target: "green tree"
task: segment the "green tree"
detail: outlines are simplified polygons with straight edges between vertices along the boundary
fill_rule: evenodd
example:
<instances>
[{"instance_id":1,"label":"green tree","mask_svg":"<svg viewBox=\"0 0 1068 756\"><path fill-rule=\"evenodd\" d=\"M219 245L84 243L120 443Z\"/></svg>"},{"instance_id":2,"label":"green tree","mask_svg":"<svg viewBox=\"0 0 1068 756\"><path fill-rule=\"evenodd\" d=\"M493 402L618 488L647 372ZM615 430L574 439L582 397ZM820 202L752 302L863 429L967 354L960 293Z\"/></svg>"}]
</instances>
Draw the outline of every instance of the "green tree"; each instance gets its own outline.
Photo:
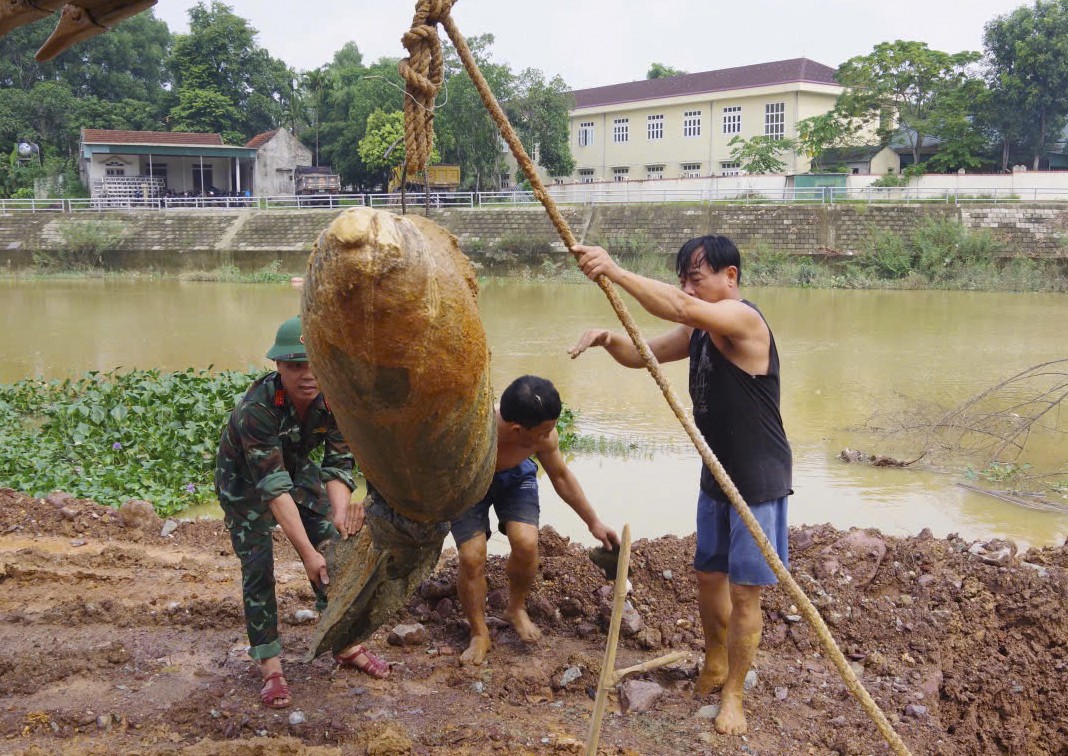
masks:
<instances>
[{"instance_id":1,"label":"green tree","mask_svg":"<svg viewBox=\"0 0 1068 756\"><path fill-rule=\"evenodd\" d=\"M301 77L301 91L306 107L310 129L314 136L314 146L313 153L315 165L319 165L320 137L321 120L325 113L325 103L334 85L334 79L326 67L320 67L303 73Z\"/></svg>"},{"instance_id":2,"label":"green tree","mask_svg":"<svg viewBox=\"0 0 1068 756\"><path fill-rule=\"evenodd\" d=\"M655 79L672 77L686 74L688 72L657 62L653 62L650 67L647 73L646 78L650 80Z\"/></svg>"},{"instance_id":3,"label":"green tree","mask_svg":"<svg viewBox=\"0 0 1068 756\"><path fill-rule=\"evenodd\" d=\"M460 164L462 184L477 191L499 188L504 152L497 127L489 115L453 47L447 44L443 49L447 95L436 109L435 127L440 150L446 163ZM490 88L499 103L507 103L513 99L515 78L508 66L491 62L489 53L494 37L487 33L466 40Z\"/></svg>"},{"instance_id":4,"label":"green tree","mask_svg":"<svg viewBox=\"0 0 1068 756\"><path fill-rule=\"evenodd\" d=\"M863 125L874 126L881 141L887 144L895 133L904 133L912 152L914 165L920 162L920 151L927 136L936 136L939 124L952 121L965 105L960 97L952 96L971 79L969 67L980 58L979 53L969 51L951 54L930 49L925 42L899 41L877 44L871 54L851 58L839 67L836 78L846 89L837 101L835 109L839 117L853 119Z\"/></svg>"},{"instance_id":5,"label":"green tree","mask_svg":"<svg viewBox=\"0 0 1068 756\"><path fill-rule=\"evenodd\" d=\"M573 100L569 87L559 75L548 81L540 70L526 68L515 81L515 93L504 106L509 119L529 155L537 155L537 161L552 176L567 176L573 172L575 164L570 151L569 136L569 118Z\"/></svg>"},{"instance_id":6,"label":"green tree","mask_svg":"<svg viewBox=\"0 0 1068 756\"><path fill-rule=\"evenodd\" d=\"M359 151L361 159L371 171L381 171L403 164L406 155L404 141L404 115L402 111L385 112L377 109L368 118L364 137L359 142Z\"/></svg>"},{"instance_id":7,"label":"green tree","mask_svg":"<svg viewBox=\"0 0 1068 756\"><path fill-rule=\"evenodd\" d=\"M985 29L984 42L988 62L987 74L991 95L986 120L992 125L1002 144L1002 167L1007 168L1010 151L1014 145L1029 151L1034 169L1038 169L1042 155L1059 136L1068 115L1068 0L1036 0L1033 6L1021 7L988 23Z\"/></svg>"},{"instance_id":8,"label":"green tree","mask_svg":"<svg viewBox=\"0 0 1068 756\"><path fill-rule=\"evenodd\" d=\"M365 135L368 118L375 110L396 111L403 109L404 86L397 69L397 59L383 58L368 66L363 65L361 54L355 44L347 43L324 69L332 85L322 98L322 114L319 128L321 162L328 164L342 177L343 183L359 187L372 187L381 177L381 172L368 169L359 156L359 142Z\"/></svg>"},{"instance_id":9,"label":"green tree","mask_svg":"<svg viewBox=\"0 0 1068 756\"><path fill-rule=\"evenodd\" d=\"M989 94L982 80L972 79L962 83L960 88L945 95L946 100L959 99L959 102L938 109L932 121L932 132L940 139L937 152L923 164L934 171L953 172L963 169L976 169L988 162L984 155L988 154L989 138L977 121L974 113L983 113Z\"/></svg>"},{"instance_id":10,"label":"green tree","mask_svg":"<svg viewBox=\"0 0 1068 756\"><path fill-rule=\"evenodd\" d=\"M799 121L797 125L798 134L797 143L798 149L813 162L813 166L817 171L825 168L819 159L826 150L851 144L856 134L856 129L849 119L841 118L834 110L826 113Z\"/></svg>"},{"instance_id":11,"label":"green tree","mask_svg":"<svg viewBox=\"0 0 1068 756\"><path fill-rule=\"evenodd\" d=\"M797 142L792 139L777 139L773 137L764 135L757 135L746 141L739 136L734 137L727 143L731 148L731 159L739 163L744 171L751 174L783 173L785 164L781 157L783 153L797 148Z\"/></svg>"},{"instance_id":12,"label":"green tree","mask_svg":"<svg viewBox=\"0 0 1068 756\"><path fill-rule=\"evenodd\" d=\"M94 96L105 101L135 100L160 105L166 97L165 87L171 82L165 64L172 38L166 23L149 13L143 13L125 21L106 33L72 47L56 59L59 78L67 82L78 97Z\"/></svg>"},{"instance_id":13,"label":"green tree","mask_svg":"<svg viewBox=\"0 0 1068 756\"><path fill-rule=\"evenodd\" d=\"M170 113L172 129L206 132L231 132L231 138L249 138L257 133L271 129L283 122L287 110L292 110L294 72L256 44L256 30L244 19L234 14L229 6L215 0L208 6L202 1L189 10L190 33L175 37L168 65L173 74L177 93L177 101Z\"/></svg>"}]
</instances>

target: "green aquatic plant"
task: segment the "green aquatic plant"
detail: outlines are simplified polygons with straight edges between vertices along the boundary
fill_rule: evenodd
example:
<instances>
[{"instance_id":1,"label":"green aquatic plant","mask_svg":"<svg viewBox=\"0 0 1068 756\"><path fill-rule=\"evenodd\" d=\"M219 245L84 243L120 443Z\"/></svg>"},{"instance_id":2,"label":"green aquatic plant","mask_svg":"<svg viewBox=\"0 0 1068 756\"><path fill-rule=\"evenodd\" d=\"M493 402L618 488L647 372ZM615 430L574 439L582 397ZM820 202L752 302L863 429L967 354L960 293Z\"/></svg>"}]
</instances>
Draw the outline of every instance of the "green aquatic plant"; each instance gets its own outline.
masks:
<instances>
[{"instance_id":1,"label":"green aquatic plant","mask_svg":"<svg viewBox=\"0 0 1068 756\"><path fill-rule=\"evenodd\" d=\"M126 373L94 371L77 380L49 381L30 379L0 387L0 444L6 451L0 458L0 484L41 496L57 489L115 507L132 497L151 501L160 515L169 515L214 497L212 481L216 446L228 413L258 373L188 369L172 373L141 369Z\"/></svg>"},{"instance_id":2,"label":"green aquatic plant","mask_svg":"<svg viewBox=\"0 0 1068 756\"><path fill-rule=\"evenodd\" d=\"M132 498L150 500L159 514L166 516L214 499L213 478L218 441L229 413L252 382L264 372L189 370L173 372L150 370L91 372L78 379L54 380L26 379L0 388L0 484L41 497L57 489L115 507ZM629 453L636 444L578 434L575 411L565 405L557 425L563 451L619 455Z\"/></svg>"}]
</instances>

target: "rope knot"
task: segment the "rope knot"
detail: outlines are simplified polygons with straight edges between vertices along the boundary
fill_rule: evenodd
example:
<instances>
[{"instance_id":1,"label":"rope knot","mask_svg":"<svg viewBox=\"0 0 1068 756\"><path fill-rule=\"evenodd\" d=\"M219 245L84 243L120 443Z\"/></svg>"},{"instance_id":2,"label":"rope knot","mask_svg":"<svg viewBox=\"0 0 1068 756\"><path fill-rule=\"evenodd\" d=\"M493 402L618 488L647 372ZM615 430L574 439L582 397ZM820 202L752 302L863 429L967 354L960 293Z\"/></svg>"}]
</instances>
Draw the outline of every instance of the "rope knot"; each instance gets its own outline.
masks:
<instances>
[{"instance_id":1,"label":"rope knot","mask_svg":"<svg viewBox=\"0 0 1068 756\"><path fill-rule=\"evenodd\" d=\"M404 103L405 135L405 158L409 171L419 172L425 169L433 149L433 121L435 100L444 77L441 45L436 26L447 18L455 0L419 0L411 27L402 37L402 43L410 55L399 62L399 72L406 85L406 95Z\"/></svg>"}]
</instances>

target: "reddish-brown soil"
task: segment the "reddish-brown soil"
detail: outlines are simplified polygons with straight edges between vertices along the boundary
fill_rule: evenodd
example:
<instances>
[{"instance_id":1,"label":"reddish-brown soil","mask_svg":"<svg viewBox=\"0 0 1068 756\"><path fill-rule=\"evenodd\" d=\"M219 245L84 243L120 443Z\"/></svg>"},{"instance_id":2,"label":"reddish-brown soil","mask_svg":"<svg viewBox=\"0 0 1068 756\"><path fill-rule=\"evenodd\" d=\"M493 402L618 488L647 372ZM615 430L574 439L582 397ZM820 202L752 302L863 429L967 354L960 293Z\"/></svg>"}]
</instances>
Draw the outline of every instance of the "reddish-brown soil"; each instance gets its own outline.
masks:
<instances>
[{"instance_id":1,"label":"reddish-brown soil","mask_svg":"<svg viewBox=\"0 0 1068 756\"><path fill-rule=\"evenodd\" d=\"M606 581L580 547L543 528L541 576L529 608L546 637L529 647L501 622L490 658L483 667L462 667L458 658L467 638L455 594L455 554L444 555L435 576L370 642L377 652L395 663L391 679L377 682L325 659L301 663L312 626L294 623L294 612L311 607L313 598L297 558L280 537L276 554L285 666L294 697L291 709L273 712L259 704L256 670L245 654L238 565L220 521L183 522L170 536L160 537L160 522L124 527L114 510L81 500L37 500L4 488L0 492L0 752L82 754L457 754L582 752L604 648L608 611ZM914 754L1068 754L1068 546L1015 554L1009 544L991 543L981 549L956 538L889 538L872 531L845 533L821 525L792 531L792 573L819 608L862 680ZM635 542L630 599L642 621L621 641L618 668L675 650L691 651L691 659L638 677L659 683L665 691L649 711L622 713L614 696L601 735L602 754L876 754L890 751L847 690L781 588L765 595L765 636L756 662L757 682L747 699L750 732L745 738L718 736L698 709L718 699L694 700L692 691L701 642L690 562L693 538ZM396 624L422 622L428 639L412 647L390 646L386 635ZM490 557L491 614L500 608L505 584L503 559ZM562 673L572 666L582 674L561 688ZM298 710L305 721L290 725L290 714Z\"/></svg>"}]
</instances>

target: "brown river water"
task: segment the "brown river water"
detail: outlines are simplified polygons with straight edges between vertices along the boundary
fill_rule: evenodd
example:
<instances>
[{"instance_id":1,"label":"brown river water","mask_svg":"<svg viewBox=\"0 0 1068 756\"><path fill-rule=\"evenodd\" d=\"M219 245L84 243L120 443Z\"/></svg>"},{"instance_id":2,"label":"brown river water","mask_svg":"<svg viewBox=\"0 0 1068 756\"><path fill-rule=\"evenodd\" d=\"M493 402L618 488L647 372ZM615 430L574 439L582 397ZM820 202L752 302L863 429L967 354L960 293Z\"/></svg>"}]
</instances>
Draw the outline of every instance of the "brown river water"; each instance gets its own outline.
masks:
<instances>
[{"instance_id":1,"label":"brown river water","mask_svg":"<svg viewBox=\"0 0 1068 756\"><path fill-rule=\"evenodd\" d=\"M795 477L789 516L793 524L831 523L840 528L874 527L899 536L929 527L939 537L955 531L967 538L1005 537L1035 546L1062 543L1068 535L1068 499L1064 511L1042 511L1011 504L958 487L957 482L994 485L965 478L961 465L939 460L906 470L842 463L837 454L847 447L911 460L922 448L922 437L881 438L865 428L870 417L893 417L922 403L953 407L1031 365L1068 357L1068 299L1065 295L920 291L851 291L750 288L743 293L760 306L775 333L782 361L783 416L794 451ZM699 458L645 370L625 370L597 349L572 362L565 352L586 326L614 327L615 317L603 294L592 284L494 280L484 284L480 303L493 357L493 383L498 392L517 375L533 372L554 380L567 404L579 413L579 432L634 444L632 454L578 454L570 462L594 506L615 527L629 521L635 539L693 532ZM121 280L28 281L0 279L0 382L79 375L88 370L206 367L241 369L268 366L263 356L280 321L299 311L299 292L287 285ZM1022 459L1038 470L1068 470L1068 436L1033 432ZM543 521L569 536L590 544L585 527L542 480ZM675 390L689 408L684 362L665 366ZM647 337L665 328L627 299L629 307ZM1067 406L1056 416L1061 428L1068 426ZM497 534L491 547L499 552L505 540Z\"/></svg>"}]
</instances>

